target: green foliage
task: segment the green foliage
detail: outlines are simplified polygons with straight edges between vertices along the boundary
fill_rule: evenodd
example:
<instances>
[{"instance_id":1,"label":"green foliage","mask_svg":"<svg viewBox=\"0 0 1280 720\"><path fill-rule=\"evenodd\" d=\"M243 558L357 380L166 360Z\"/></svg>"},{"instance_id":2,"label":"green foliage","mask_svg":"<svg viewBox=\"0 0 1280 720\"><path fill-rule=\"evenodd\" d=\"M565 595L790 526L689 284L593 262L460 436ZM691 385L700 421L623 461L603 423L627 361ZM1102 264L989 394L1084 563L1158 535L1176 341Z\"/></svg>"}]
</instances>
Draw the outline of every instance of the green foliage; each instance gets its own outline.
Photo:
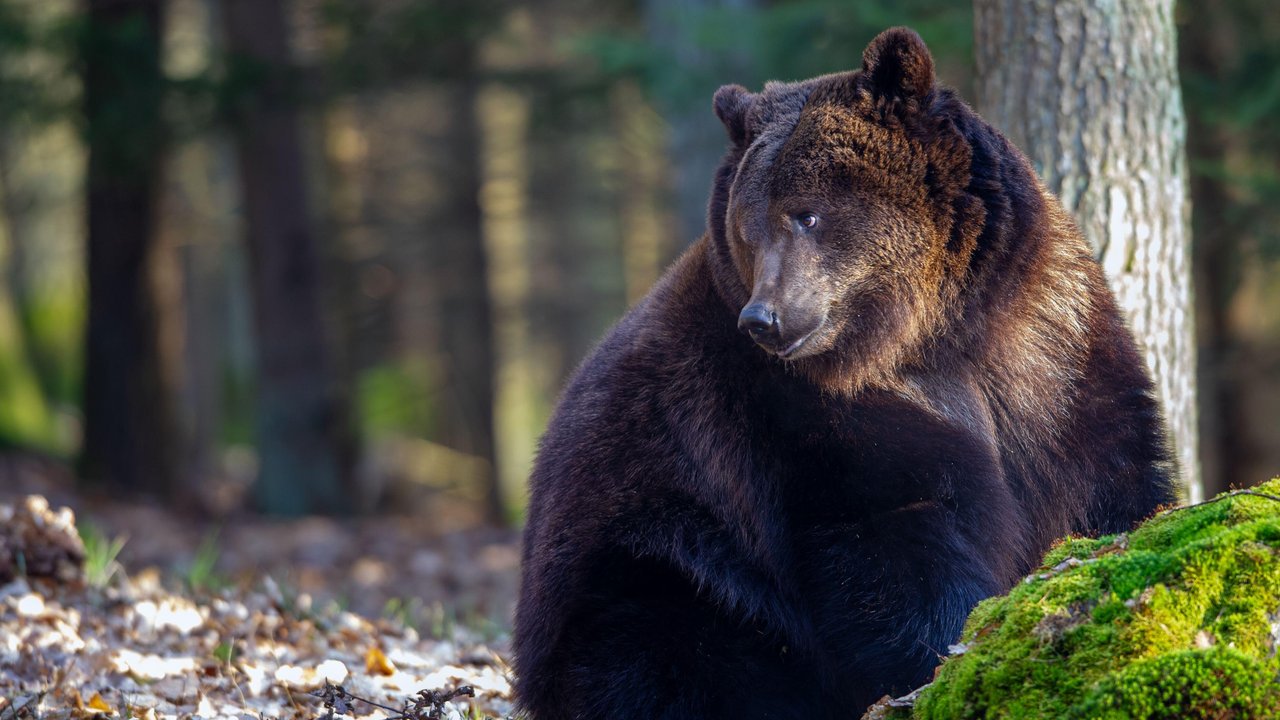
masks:
<instances>
[{"instance_id":1,"label":"green foliage","mask_svg":"<svg viewBox=\"0 0 1280 720\"><path fill-rule=\"evenodd\" d=\"M413 77L452 78L469 70L468 54L482 38L493 31L501 14L501 6L493 0L438 0L422 3L372 3L361 0L323 0L319 9L328 36L325 78L334 92L360 91Z\"/></svg>"},{"instance_id":2,"label":"green foliage","mask_svg":"<svg viewBox=\"0 0 1280 720\"><path fill-rule=\"evenodd\" d=\"M67 82L74 56L73 50L77 31L75 23L60 19L43 8L30 6L36 3L18 3L8 1L0 3L0 126L42 124L65 116L70 112L76 97L74 83Z\"/></svg>"},{"instance_id":3,"label":"green foliage","mask_svg":"<svg viewBox=\"0 0 1280 720\"><path fill-rule=\"evenodd\" d=\"M123 537L108 538L100 528L88 523L79 525L78 531L85 550L84 572L86 581L92 588L105 588L122 568L117 559L127 539Z\"/></svg>"},{"instance_id":4,"label":"green foliage","mask_svg":"<svg viewBox=\"0 0 1280 720\"><path fill-rule=\"evenodd\" d=\"M1280 621L1280 482L1277 478L1256 491L1270 496L1230 493L1203 505L1163 513L1129 534L1095 539L1069 538L1047 553L1044 565L1005 596L986 600L972 612L963 635L964 652L947 660L917 700L912 717L925 720L995 717L1026 718L1267 718L1280 716L1280 661L1277 657Z\"/></svg>"},{"instance_id":5,"label":"green foliage","mask_svg":"<svg viewBox=\"0 0 1280 720\"><path fill-rule=\"evenodd\" d=\"M235 656L235 646L233 642L224 641L215 647L212 653L213 658L225 665L229 665Z\"/></svg>"},{"instance_id":6,"label":"green foliage","mask_svg":"<svg viewBox=\"0 0 1280 720\"><path fill-rule=\"evenodd\" d=\"M770 79L792 80L860 67L862 49L878 33L891 25L911 25L928 42L944 81L965 85L970 79L972 63L972 3L955 0L861 0L853 3L836 0L799 0L746 8L697 4L671 9L672 17L657 16L655 25L671 25L699 50L697 62L674 62L661 34L647 28L583 34L574 42L580 54L595 60L598 70L606 76L638 76L657 97L675 108L707 102L717 86L733 81L753 88Z\"/></svg>"},{"instance_id":7,"label":"green foliage","mask_svg":"<svg viewBox=\"0 0 1280 720\"><path fill-rule=\"evenodd\" d=\"M49 448L55 444L53 418L26 353L12 309L7 303L0 301L0 398L4 399L0 404L0 445L12 445Z\"/></svg>"},{"instance_id":8,"label":"green foliage","mask_svg":"<svg viewBox=\"0 0 1280 720\"><path fill-rule=\"evenodd\" d=\"M1273 258L1280 257L1280 168L1273 160L1280 154L1280 125L1271 120L1280 112L1280 18L1271 0L1234 0L1222 3L1179 2L1181 73L1190 130L1189 147L1191 176L1218 186L1217 191L1230 201L1228 205L1199 208L1193 215L1197 240L1219 239L1228 251L1239 252L1252 239L1260 250Z\"/></svg>"},{"instance_id":9,"label":"green foliage","mask_svg":"<svg viewBox=\"0 0 1280 720\"><path fill-rule=\"evenodd\" d=\"M221 391L222 422L220 428L220 440L224 446L251 446L255 440L254 415L255 388L253 380L243 368L236 367L232 362L223 367L222 380L219 386Z\"/></svg>"},{"instance_id":10,"label":"green foliage","mask_svg":"<svg viewBox=\"0 0 1280 720\"><path fill-rule=\"evenodd\" d=\"M431 397L432 379L428 363L406 360L396 364L386 364L367 369L360 375L357 396L360 425L366 439L380 439L394 434L416 437L430 437L434 428Z\"/></svg>"},{"instance_id":11,"label":"green foliage","mask_svg":"<svg viewBox=\"0 0 1280 720\"><path fill-rule=\"evenodd\" d=\"M191 590L198 592L209 592L229 585L228 580L217 573L216 566L221 553L218 541L218 531L214 530L205 535L190 565L186 570L183 576L186 584Z\"/></svg>"},{"instance_id":12,"label":"green foliage","mask_svg":"<svg viewBox=\"0 0 1280 720\"><path fill-rule=\"evenodd\" d=\"M458 624L457 610L452 606L447 606L440 602L435 602L427 614L430 621L431 637L435 639L451 639L455 634L455 630Z\"/></svg>"},{"instance_id":13,"label":"green foliage","mask_svg":"<svg viewBox=\"0 0 1280 720\"><path fill-rule=\"evenodd\" d=\"M82 345L84 314L83 295L79 288L55 291L51 288L29 294L20 306L10 301L11 288L0 287L0 399L0 445L34 448L60 456L68 456L74 452L75 434L66 416L80 400Z\"/></svg>"},{"instance_id":14,"label":"green foliage","mask_svg":"<svg viewBox=\"0 0 1280 720\"><path fill-rule=\"evenodd\" d=\"M417 629L420 617L425 614L422 601L417 598L406 599L394 597L387 600L380 615L402 627Z\"/></svg>"},{"instance_id":15,"label":"green foliage","mask_svg":"<svg viewBox=\"0 0 1280 720\"><path fill-rule=\"evenodd\" d=\"M42 383L49 399L55 403L70 406L78 402L81 396L81 380L83 356L82 337L84 331L85 311L83 287L78 285L72 288L43 289L30 294L20 309L24 316L24 324L33 353L38 358L37 369L42 374Z\"/></svg>"},{"instance_id":16,"label":"green foliage","mask_svg":"<svg viewBox=\"0 0 1280 720\"><path fill-rule=\"evenodd\" d=\"M482 611L474 601L464 599L448 604L437 601L425 608L419 600L404 601L398 600L389 601L384 611L384 616L398 621L407 626L417 628L424 619L429 626L430 637L441 640L454 640L460 628L489 642L501 637L506 631L506 623Z\"/></svg>"}]
</instances>

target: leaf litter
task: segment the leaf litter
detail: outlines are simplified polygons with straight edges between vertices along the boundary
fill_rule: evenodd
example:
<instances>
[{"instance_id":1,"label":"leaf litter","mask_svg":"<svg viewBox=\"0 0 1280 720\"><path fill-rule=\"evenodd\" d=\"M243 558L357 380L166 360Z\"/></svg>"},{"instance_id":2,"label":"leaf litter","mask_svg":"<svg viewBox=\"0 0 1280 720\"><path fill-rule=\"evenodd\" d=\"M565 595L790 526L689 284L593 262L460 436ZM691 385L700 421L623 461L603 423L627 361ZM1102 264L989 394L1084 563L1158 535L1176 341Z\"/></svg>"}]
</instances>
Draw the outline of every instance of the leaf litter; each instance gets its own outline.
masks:
<instances>
[{"instance_id":1,"label":"leaf litter","mask_svg":"<svg viewBox=\"0 0 1280 720\"><path fill-rule=\"evenodd\" d=\"M84 552L70 509L54 510L39 496L0 506L0 718L110 718L329 718L337 716L423 719L506 717L512 712L509 668L501 654L506 639L488 637L462 626L451 627L444 639L423 637L412 627L387 619L371 619L334 606L318 611L290 597L268 576L249 589L228 587L215 592L174 592L164 587L159 571L150 569L131 575L117 571L99 585L85 581Z\"/></svg>"}]
</instances>

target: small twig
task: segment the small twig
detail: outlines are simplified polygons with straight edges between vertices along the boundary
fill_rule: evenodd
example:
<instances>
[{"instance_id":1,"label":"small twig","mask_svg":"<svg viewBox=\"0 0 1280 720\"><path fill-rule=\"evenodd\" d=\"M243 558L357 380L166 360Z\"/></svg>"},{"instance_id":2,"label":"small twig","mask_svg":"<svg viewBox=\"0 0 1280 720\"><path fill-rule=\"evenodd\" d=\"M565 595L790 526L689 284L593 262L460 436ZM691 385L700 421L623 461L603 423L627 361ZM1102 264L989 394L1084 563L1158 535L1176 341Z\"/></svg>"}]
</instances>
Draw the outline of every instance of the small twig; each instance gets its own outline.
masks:
<instances>
[{"instance_id":1,"label":"small twig","mask_svg":"<svg viewBox=\"0 0 1280 720\"><path fill-rule=\"evenodd\" d=\"M0 720L13 720L34 715L31 709L38 706L48 691L42 690L25 698L25 702L18 703L16 699L11 701L4 707L0 708Z\"/></svg>"},{"instance_id":2,"label":"small twig","mask_svg":"<svg viewBox=\"0 0 1280 720\"><path fill-rule=\"evenodd\" d=\"M1270 494L1248 489L1240 489L1221 494L1211 499L1197 503L1168 509L1160 513L1163 515L1216 503L1226 499L1244 495L1263 498L1280 503L1280 496Z\"/></svg>"}]
</instances>

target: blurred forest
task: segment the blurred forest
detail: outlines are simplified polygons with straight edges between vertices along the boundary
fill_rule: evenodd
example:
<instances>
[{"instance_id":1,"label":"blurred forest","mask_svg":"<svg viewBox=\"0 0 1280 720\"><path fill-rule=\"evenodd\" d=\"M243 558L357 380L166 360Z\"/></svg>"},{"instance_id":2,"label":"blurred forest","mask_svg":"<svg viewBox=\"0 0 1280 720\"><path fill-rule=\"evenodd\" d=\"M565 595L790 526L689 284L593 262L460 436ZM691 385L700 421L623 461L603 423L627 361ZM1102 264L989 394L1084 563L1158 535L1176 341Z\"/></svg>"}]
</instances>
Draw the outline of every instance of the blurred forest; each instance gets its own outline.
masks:
<instances>
[{"instance_id":1,"label":"blurred forest","mask_svg":"<svg viewBox=\"0 0 1280 720\"><path fill-rule=\"evenodd\" d=\"M930 43L943 80L973 98L973 18L969 0L699 0L501 2L497 0L0 0L0 455L40 455L71 464L86 488L113 495L144 496L214 516L247 507L282 515L419 509L445 497L491 523L519 522L531 456L562 382L607 326L646 291L668 262L702 232L709 179L725 143L709 102L719 84L800 78L857 67L865 43L886 26L909 23ZM1280 125L1280 6L1270 0L1178 3L1179 59L1189 130L1203 471L1207 493L1280 474Z\"/></svg>"}]
</instances>

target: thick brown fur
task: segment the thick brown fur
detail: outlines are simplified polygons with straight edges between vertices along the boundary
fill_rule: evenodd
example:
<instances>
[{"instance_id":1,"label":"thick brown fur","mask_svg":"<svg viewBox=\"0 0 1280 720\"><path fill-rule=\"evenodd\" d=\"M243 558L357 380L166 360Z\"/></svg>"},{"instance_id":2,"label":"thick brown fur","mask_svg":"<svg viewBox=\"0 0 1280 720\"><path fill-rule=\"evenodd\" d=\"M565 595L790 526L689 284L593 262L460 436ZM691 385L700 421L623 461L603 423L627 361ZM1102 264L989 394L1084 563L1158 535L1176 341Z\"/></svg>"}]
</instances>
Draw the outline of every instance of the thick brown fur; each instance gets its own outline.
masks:
<instances>
[{"instance_id":1,"label":"thick brown fur","mask_svg":"<svg viewBox=\"0 0 1280 720\"><path fill-rule=\"evenodd\" d=\"M732 142L712 189L707 234L679 259L648 296L615 327L572 379L549 426L533 474L515 638L518 701L530 718L855 718L872 699L924 683L977 600L1008 588L1058 536L1124 530L1174 496L1162 423L1143 364L1085 241L1018 151L948 90L934 85L932 60L916 33L897 27L868 46L861 70L791 84L769 83L759 95L726 85L712 103ZM738 332L753 305L774 322Z\"/></svg>"}]
</instances>

